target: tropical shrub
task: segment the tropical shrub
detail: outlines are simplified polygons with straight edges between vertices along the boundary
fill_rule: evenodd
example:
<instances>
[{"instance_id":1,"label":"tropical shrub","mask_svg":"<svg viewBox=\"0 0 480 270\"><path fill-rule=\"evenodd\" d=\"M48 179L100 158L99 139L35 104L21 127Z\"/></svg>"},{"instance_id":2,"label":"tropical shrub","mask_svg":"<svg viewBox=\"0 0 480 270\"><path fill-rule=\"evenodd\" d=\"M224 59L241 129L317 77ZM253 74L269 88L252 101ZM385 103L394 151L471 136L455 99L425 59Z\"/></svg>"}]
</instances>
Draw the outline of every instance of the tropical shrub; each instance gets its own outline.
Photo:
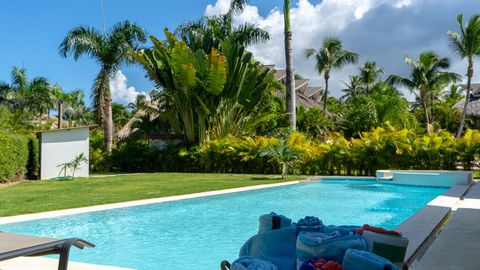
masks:
<instances>
[{"instance_id":1,"label":"tropical shrub","mask_svg":"<svg viewBox=\"0 0 480 270\"><path fill-rule=\"evenodd\" d=\"M329 130L333 130L334 124L332 120L328 117L324 111L317 108L306 109L303 107L297 107L297 129L313 138L318 138L324 136Z\"/></svg>"},{"instance_id":2,"label":"tropical shrub","mask_svg":"<svg viewBox=\"0 0 480 270\"><path fill-rule=\"evenodd\" d=\"M162 91L155 100L161 105L157 114L167 113L172 114L171 125L179 128L188 143L202 143L210 140L221 139L229 135L236 136L249 135L253 134L257 127L267 122L276 116L268 104L275 101L275 91L282 88L281 84L275 80L274 73L254 60L252 54L243 47L227 39L222 42L221 51L214 48L206 52L202 49L189 47L183 40L179 40L169 31L165 29L166 41L162 42L151 36L154 47L135 54L135 58L144 68L147 72L148 76Z\"/></svg>"},{"instance_id":3,"label":"tropical shrub","mask_svg":"<svg viewBox=\"0 0 480 270\"><path fill-rule=\"evenodd\" d=\"M460 138L456 146L458 151L460 160L463 165L465 170L470 170L474 164L474 161L477 160L478 156L480 153L480 131L470 129L465 132L464 136Z\"/></svg>"}]
</instances>

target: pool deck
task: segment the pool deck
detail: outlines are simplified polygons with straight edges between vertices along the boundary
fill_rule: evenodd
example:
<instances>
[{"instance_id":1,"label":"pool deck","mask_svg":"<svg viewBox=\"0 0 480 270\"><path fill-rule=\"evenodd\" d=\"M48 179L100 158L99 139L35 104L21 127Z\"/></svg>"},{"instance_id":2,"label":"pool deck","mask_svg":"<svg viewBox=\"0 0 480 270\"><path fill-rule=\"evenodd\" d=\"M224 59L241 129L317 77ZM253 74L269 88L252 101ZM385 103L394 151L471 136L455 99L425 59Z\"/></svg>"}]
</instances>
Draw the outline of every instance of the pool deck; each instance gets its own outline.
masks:
<instances>
[{"instance_id":1,"label":"pool deck","mask_svg":"<svg viewBox=\"0 0 480 270\"><path fill-rule=\"evenodd\" d=\"M417 270L434 270L438 269L461 270L476 270L480 268L480 259L479 255L480 245L480 231L479 227L480 221L480 183L477 182L468 192L467 194L454 210L449 220L443 224L437 236L432 240L431 244L421 257L409 268Z\"/></svg>"},{"instance_id":2,"label":"pool deck","mask_svg":"<svg viewBox=\"0 0 480 270\"><path fill-rule=\"evenodd\" d=\"M0 270L21 270L25 269L46 270L50 270L57 269L58 265L58 260L48 258L38 257L22 257L0 262ZM81 263L73 262L69 262L68 269L71 270L133 270L131 269L123 268L97 265Z\"/></svg>"}]
</instances>

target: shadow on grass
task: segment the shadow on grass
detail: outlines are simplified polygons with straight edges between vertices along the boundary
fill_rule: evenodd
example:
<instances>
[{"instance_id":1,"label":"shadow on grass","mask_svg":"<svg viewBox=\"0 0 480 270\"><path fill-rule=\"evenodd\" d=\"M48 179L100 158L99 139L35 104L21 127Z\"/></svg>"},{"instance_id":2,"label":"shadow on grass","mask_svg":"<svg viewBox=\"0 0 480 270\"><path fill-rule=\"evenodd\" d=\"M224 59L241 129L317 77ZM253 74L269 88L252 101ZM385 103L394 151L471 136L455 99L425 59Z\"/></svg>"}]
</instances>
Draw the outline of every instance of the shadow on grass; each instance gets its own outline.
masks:
<instances>
[{"instance_id":1,"label":"shadow on grass","mask_svg":"<svg viewBox=\"0 0 480 270\"><path fill-rule=\"evenodd\" d=\"M258 176L256 177L252 177L249 179L256 181L274 180L282 180L282 179L279 175L278 177L274 176L276 177Z\"/></svg>"}]
</instances>

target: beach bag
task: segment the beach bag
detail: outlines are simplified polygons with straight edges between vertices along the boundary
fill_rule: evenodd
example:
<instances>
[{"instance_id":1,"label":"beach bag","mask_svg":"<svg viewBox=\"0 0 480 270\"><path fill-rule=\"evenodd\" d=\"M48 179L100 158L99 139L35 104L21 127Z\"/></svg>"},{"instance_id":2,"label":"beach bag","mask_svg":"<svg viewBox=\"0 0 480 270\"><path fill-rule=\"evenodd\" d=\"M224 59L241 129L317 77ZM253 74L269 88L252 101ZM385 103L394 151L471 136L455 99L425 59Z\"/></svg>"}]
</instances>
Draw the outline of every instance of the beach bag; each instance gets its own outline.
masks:
<instances>
[{"instance_id":1,"label":"beach bag","mask_svg":"<svg viewBox=\"0 0 480 270\"><path fill-rule=\"evenodd\" d=\"M352 249L348 249L345 254L342 266L345 270L399 270L398 267L388 260L368 251Z\"/></svg>"}]
</instances>

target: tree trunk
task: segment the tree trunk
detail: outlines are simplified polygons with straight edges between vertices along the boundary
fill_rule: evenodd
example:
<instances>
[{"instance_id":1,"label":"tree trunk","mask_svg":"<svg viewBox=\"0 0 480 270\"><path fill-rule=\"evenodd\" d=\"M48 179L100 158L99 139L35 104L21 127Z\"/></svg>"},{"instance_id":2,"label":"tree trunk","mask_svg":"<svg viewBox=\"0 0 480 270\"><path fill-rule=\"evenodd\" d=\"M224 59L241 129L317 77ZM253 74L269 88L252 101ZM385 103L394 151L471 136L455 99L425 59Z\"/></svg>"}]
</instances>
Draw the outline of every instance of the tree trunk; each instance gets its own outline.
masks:
<instances>
[{"instance_id":1,"label":"tree trunk","mask_svg":"<svg viewBox=\"0 0 480 270\"><path fill-rule=\"evenodd\" d=\"M429 118L427 105L425 99L422 103L422 107L424 112L425 121L426 123L427 129L428 131L428 126L430 123Z\"/></svg>"},{"instance_id":2,"label":"tree trunk","mask_svg":"<svg viewBox=\"0 0 480 270\"><path fill-rule=\"evenodd\" d=\"M295 83L293 63L292 35L290 24L290 0L284 0L284 13L285 35L285 46L286 68L286 94L287 112L289 119L292 131L296 131L296 102Z\"/></svg>"},{"instance_id":3,"label":"tree trunk","mask_svg":"<svg viewBox=\"0 0 480 270\"><path fill-rule=\"evenodd\" d=\"M97 114L97 118L102 125L104 130L104 141L105 149L107 153L111 153L113 140L113 121L111 103L112 103L110 89L110 78L111 66L103 66L95 82L93 90L94 104Z\"/></svg>"},{"instance_id":4,"label":"tree trunk","mask_svg":"<svg viewBox=\"0 0 480 270\"><path fill-rule=\"evenodd\" d=\"M113 138L113 121L111 101L111 97L109 96L105 98L105 109L104 114L105 112L104 129L104 139L106 151L110 154L112 150Z\"/></svg>"},{"instance_id":5,"label":"tree trunk","mask_svg":"<svg viewBox=\"0 0 480 270\"><path fill-rule=\"evenodd\" d=\"M323 99L324 99L323 105L323 109L326 113L327 100L328 96L328 85L329 75L329 71L325 71L324 75L325 83L325 90Z\"/></svg>"},{"instance_id":6,"label":"tree trunk","mask_svg":"<svg viewBox=\"0 0 480 270\"><path fill-rule=\"evenodd\" d=\"M468 60L467 80L467 91L466 91L464 107L461 115L460 124L458 131L456 135L456 138L460 138L463 132L465 119L468 106L470 97L471 87L471 78L472 80L474 70L473 69L473 61L470 57Z\"/></svg>"},{"instance_id":7,"label":"tree trunk","mask_svg":"<svg viewBox=\"0 0 480 270\"><path fill-rule=\"evenodd\" d=\"M431 108L429 109L431 109L430 120L433 125L434 121L434 95L433 91L431 91L430 100L430 104Z\"/></svg>"},{"instance_id":8,"label":"tree trunk","mask_svg":"<svg viewBox=\"0 0 480 270\"><path fill-rule=\"evenodd\" d=\"M41 129L42 121L42 114L40 111L39 115L39 119L38 117L39 123L39 129Z\"/></svg>"}]
</instances>

